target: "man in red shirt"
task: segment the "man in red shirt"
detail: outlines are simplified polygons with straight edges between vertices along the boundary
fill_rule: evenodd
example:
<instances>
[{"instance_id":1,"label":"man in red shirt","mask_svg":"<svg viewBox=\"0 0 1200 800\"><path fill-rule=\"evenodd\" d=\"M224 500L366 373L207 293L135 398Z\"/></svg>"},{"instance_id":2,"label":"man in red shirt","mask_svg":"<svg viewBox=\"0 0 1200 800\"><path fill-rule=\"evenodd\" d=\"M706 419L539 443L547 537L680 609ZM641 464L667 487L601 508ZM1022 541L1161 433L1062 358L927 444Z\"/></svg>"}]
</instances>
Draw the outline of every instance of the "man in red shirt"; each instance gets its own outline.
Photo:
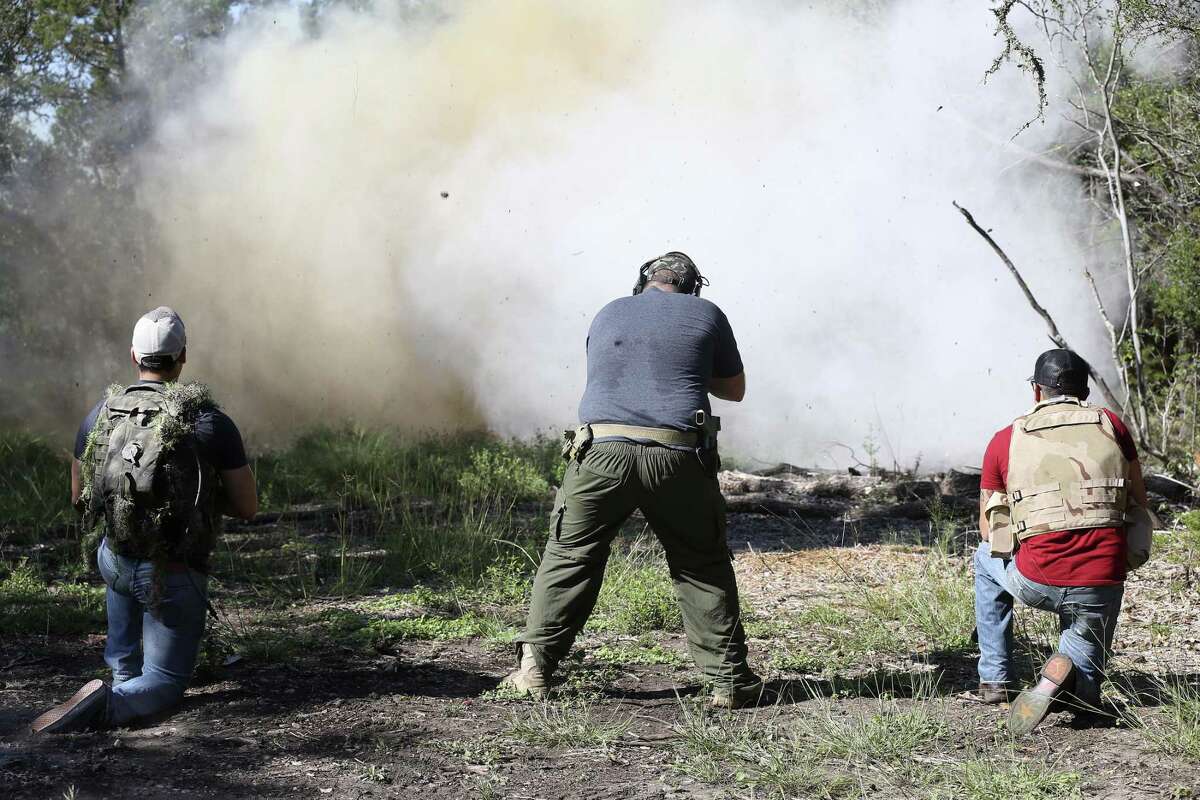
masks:
<instances>
[{"instance_id":1,"label":"man in red shirt","mask_svg":"<svg viewBox=\"0 0 1200 800\"><path fill-rule=\"evenodd\" d=\"M1059 691L1071 691L1081 709L1098 707L1101 683L1120 608L1127 565L1124 514L1129 498L1144 507L1146 494L1136 448L1128 429L1113 412L1087 404L1089 367L1081 357L1069 350L1051 350L1039 356L1031 382L1036 406L1030 412L994 435L985 453L981 481L980 512L981 544L975 556L975 606L980 649L980 692L985 702L1000 703L1009 698L1013 641L1013 600L1059 614L1061 634L1057 652L1047 663L1037 684L1014 700L1009 728L1016 734L1029 732L1044 718ZM1015 558L1005 557L1015 544Z\"/></svg>"}]
</instances>

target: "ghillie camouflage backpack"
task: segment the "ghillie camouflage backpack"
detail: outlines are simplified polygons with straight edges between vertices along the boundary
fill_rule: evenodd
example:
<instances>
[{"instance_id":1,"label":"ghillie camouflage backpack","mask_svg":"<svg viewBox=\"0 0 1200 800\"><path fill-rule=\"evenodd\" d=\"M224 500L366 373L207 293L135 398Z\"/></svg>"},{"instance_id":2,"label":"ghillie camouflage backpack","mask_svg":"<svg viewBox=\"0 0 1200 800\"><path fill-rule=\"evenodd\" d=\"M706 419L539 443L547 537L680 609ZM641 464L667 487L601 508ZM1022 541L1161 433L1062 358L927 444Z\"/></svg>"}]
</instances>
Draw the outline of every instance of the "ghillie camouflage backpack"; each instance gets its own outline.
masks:
<instances>
[{"instance_id":1,"label":"ghillie camouflage backpack","mask_svg":"<svg viewBox=\"0 0 1200 800\"><path fill-rule=\"evenodd\" d=\"M216 470L200 456L193 435L198 415L218 408L203 385L142 383L125 388L111 386L87 442L83 458L83 483L84 529L97 538L103 532L114 553L152 561L160 567L171 561L189 562L206 559L219 532L220 516L216 508L217 480Z\"/></svg>"}]
</instances>

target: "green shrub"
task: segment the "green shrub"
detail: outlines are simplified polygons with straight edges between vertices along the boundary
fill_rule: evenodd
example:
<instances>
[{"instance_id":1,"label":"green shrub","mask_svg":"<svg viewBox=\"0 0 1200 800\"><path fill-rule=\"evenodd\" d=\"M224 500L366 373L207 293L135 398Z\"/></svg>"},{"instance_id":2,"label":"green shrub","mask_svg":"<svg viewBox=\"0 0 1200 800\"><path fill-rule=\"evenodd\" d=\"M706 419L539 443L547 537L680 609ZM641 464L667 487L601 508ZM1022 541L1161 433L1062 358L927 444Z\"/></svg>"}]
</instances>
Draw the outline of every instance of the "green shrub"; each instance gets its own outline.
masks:
<instances>
[{"instance_id":1,"label":"green shrub","mask_svg":"<svg viewBox=\"0 0 1200 800\"><path fill-rule=\"evenodd\" d=\"M279 509L301 503L331 503L384 510L410 498L436 498L446 508L461 500L498 499L508 501L540 499L547 493L550 483L561 479L561 460L557 455L557 445L545 436L526 443L502 441L486 433L460 433L409 439L394 431L349 427L315 429L300 436L288 448L260 457L255 464L263 507Z\"/></svg>"},{"instance_id":2,"label":"green shrub","mask_svg":"<svg viewBox=\"0 0 1200 800\"><path fill-rule=\"evenodd\" d=\"M458 482L465 495L472 499L499 499L505 501L517 501L543 499L549 491L549 484L539 467L507 446L501 449L477 449L471 452L471 465L460 474Z\"/></svg>"}]
</instances>

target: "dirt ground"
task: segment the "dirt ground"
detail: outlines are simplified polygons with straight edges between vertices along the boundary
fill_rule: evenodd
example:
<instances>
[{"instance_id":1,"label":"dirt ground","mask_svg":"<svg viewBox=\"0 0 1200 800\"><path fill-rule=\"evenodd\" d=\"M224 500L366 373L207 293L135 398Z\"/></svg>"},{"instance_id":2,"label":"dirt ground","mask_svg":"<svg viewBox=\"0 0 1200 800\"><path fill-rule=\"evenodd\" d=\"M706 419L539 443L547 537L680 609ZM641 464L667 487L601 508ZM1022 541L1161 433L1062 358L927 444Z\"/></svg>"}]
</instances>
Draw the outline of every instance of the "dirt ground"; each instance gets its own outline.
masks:
<instances>
[{"instance_id":1,"label":"dirt ground","mask_svg":"<svg viewBox=\"0 0 1200 800\"><path fill-rule=\"evenodd\" d=\"M680 729L698 708L697 674L684 663L602 666L586 655L577 672L593 700L591 718L629 726L616 740L601 747L535 744L513 733L533 706L494 695L498 681L510 667L510 652L483 640L406 641L389 652L366 653L330 645L279 664L244 660L200 681L190 690L183 707L166 719L132 729L38 738L25 734L29 720L91 678L103 675L103 637L9 636L0 642L0 796L13 798L202 797L642 798L768 796L768 792L703 782L678 769ZM897 580L906 563L924 558L918 550L886 542L928 533L929 523L898 520L850 526L833 518L785 521L780 516L739 513L730 517L730 534L744 598L759 620L791 620L798 611L818 605L836 606L857 593ZM1200 798L1200 764L1156 753L1137 730L1113 722L1085 728L1066 713L1055 715L1014 748L1016 756L1082 775L1081 796L1092 798ZM1200 671L1200 602L1194 582L1180 590L1180 565L1152 564L1129 583L1115 663L1124 675L1136 677L1157 667L1174 673ZM953 732L944 748L915 755L915 767L935 769L993 741L1005 713L970 696L976 680L971 653L916 653L884 668L892 676L923 671L936 675L937 703ZM880 700L832 680L772 666L772 651L782 640L751 630L751 656L774 690L769 706L730 713L733 720L779 725L816 707L847 715L879 708ZM863 778L852 796L927 796L919 790L897 789L882 767L877 785ZM638 638L590 633L579 640L585 655L602 643L635 644ZM660 632L653 637L664 651L687 654L681 634ZM803 628L768 635L805 639ZM912 702L899 690L898 708Z\"/></svg>"}]
</instances>

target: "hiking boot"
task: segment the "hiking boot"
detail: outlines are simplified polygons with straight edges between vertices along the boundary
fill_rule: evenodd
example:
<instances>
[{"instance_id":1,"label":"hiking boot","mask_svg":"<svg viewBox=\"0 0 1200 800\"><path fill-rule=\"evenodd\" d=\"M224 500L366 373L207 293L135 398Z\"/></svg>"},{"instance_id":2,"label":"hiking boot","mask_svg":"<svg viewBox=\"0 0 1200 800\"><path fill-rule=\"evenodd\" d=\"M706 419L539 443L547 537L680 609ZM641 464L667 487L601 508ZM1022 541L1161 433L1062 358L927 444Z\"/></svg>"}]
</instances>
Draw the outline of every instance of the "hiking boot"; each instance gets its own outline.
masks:
<instances>
[{"instance_id":1,"label":"hiking boot","mask_svg":"<svg viewBox=\"0 0 1200 800\"><path fill-rule=\"evenodd\" d=\"M1014 735L1019 736L1028 734L1045 718L1056 697L1073 676L1073 666L1069 658L1064 654L1056 653L1044 664L1039 681L1030 689L1022 692L1012 703L1009 721L1009 730Z\"/></svg>"},{"instance_id":2,"label":"hiking boot","mask_svg":"<svg viewBox=\"0 0 1200 800\"><path fill-rule=\"evenodd\" d=\"M986 704L1002 704L1010 701L1011 697L1011 690L1007 682L980 682L978 693L982 702Z\"/></svg>"},{"instance_id":3,"label":"hiking boot","mask_svg":"<svg viewBox=\"0 0 1200 800\"><path fill-rule=\"evenodd\" d=\"M514 690L521 696L527 695L533 699L540 700L546 699L549 693L547 676L537 663L530 648L523 646L519 669L510 673L501 681L500 686Z\"/></svg>"},{"instance_id":4,"label":"hiking boot","mask_svg":"<svg viewBox=\"0 0 1200 800\"><path fill-rule=\"evenodd\" d=\"M67 701L37 717L31 724L31 732L36 733L60 734L84 730L106 711L109 692L108 687L99 679L87 683Z\"/></svg>"},{"instance_id":5,"label":"hiking boot","mask_svg":"<svg viewBox=\"0 0 1200 800\"><path fill-rule=\"evenodd\" d=\"M765 686L761 680L756 680L755 682L741 686L729 688L722 687L713 689L710 700L711 708L734 709L758 704L764 694Z\"/></svg>"}]
</instances>

